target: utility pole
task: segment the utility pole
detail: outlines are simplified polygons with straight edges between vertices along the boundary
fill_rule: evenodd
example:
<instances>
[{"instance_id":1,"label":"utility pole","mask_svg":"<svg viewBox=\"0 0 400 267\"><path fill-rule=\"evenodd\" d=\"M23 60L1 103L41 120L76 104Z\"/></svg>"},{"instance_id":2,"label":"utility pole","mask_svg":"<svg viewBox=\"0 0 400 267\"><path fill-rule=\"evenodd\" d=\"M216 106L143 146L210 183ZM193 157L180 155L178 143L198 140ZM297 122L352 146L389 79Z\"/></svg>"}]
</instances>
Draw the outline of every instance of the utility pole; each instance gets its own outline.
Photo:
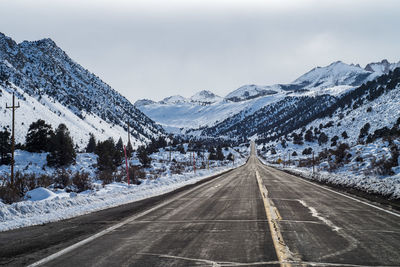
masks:
<instances>
[{"instance_id":1,"label":"utility pole","mask_svg":"<svg viewBox=\"0 0 400 267\"><path fill-rule=\"evenodd\" d=\"M130 125L128 120L128 144L130 144Z\"/></svg>"},{"instance_id":2,"label":"utility pole","mask_svg":"<svg viewBox=\"0 0 400 267\"><path fill-rule=\"evenodd\" d=\"M126 146L124 144L123 149L124 147L125 161L126 165L127 181L129 187L130 184L129 170L128 161L126 149Z\"/></svg>"},{"instance_id":3,"label":"utility pole","mask_svg":"<svg viewBox=\"0 0 400 267\"><path fill-rule=\"evenodd\" d=\"M196 166L195 155L193 151L193 165L194 173L196 173Z\"/></svg>"},{"instance_id":4,"label":"utility pole","mask_svg":"<svg viewBox=\"0 0 400 267\"><path fill-rule=\"evenodd\" d=\"M315 168L314 165L315 165L314 158L314 150L312 153L312 173L314 177L314 174Z\"/></svg>"},{"instance_id":5,"label":"utility pole","mask_svg":"<svg viewBox=\"0 0 400 267\"><path fill-rule=\"evenodd\" d=\"M13 91L12 106L8 106L6 103L6 108L8 109L12 109L12 141L11 148L12 152L11 167L11 186L15 185L14 184L14 159L15 141L15 109L20 108L19 101L17 107L15 104L15 95Z\"/></svg>"}]
</instances>

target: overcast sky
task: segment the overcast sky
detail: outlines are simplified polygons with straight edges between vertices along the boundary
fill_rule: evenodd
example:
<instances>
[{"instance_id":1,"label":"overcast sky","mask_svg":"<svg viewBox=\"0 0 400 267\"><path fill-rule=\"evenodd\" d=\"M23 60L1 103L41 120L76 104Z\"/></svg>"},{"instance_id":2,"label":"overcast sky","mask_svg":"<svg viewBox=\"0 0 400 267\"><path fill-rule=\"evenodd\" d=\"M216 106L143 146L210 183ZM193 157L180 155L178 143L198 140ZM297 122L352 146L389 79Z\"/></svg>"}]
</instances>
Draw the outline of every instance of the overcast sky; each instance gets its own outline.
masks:
<instances>
[{"instance_id":1,"label":"overcast sky","mask_svg":"<svg viewBox=\"0 0 400 267\"><path fill-rule=\"evenodd\" d=\"M133 102L138 99L147 98L158 100L170 95L179 94L188 97L201 90L210 90L222 96L245 84L260 84L289 83L315 66L324 66L334 61L341 60L347 63L359 63L363 65L386 58L392 62L398 62L400 58L400 1L396 0L243 0L197 0L146 0L140 1L126 0L0 0L0 31L17 41L51 38L74 60L97 75Z\"/></svg>"}]
</instances>

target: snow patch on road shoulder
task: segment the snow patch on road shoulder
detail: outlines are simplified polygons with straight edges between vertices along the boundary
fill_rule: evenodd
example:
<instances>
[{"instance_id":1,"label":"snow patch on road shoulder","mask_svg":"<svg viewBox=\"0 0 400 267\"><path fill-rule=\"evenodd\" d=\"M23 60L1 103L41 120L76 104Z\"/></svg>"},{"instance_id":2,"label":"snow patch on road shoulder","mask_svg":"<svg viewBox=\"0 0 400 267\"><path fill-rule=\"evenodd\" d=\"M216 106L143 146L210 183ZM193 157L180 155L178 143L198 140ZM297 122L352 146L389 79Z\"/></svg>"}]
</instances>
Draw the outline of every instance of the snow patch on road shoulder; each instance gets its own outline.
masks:
<instances>
[{"instance_id":1,"label":"snow patch on road shoulder","mask_svg":"<svg viewBox=\"0 0 400 267\"><path fill-rule=\"evenodd\" d=\"M22 227L37 225L58 221L125 204L167 193L190 184L193 184L207 178L242 165L245 163L245 158L233 166L227 167L219 167L212 170L199 170L195 173L187 173L179 175L174 175L162 177L152 180L145 180L142 184L129 186L124 183L113 183L103 187L98 190L88 191L82 194L60 194L54 193L44 188L30 191L31 199L9 205L5 204L0 201L0 231L5 231Z\"/></svg>"}]
</instances>

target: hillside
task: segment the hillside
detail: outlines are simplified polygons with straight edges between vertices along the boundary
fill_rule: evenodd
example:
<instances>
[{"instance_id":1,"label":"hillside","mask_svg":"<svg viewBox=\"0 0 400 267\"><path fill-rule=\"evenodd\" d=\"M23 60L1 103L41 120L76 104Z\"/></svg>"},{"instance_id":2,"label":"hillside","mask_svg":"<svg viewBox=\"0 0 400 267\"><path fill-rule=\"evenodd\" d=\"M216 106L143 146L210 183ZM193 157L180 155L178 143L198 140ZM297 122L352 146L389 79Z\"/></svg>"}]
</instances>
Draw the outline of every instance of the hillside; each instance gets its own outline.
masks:
<instances>
[{"instance_id":1,"label":"hillside","mask_svg":"<svg viewBox=\"0 0 400 267\"><path fill-rule=\"evenodd\" d=\"M45 117L54 126L59 123L65 122L77 140L82 140L83 144L88 138L88 133L92 132L101 139L109 137L119 138L119 136L127 137L127 121L131 124L131 134L138 143L148 140L152 137L163 133L162 128L137 109L125 98L95 75L84 68L74 61L50 39L44 39L37 41L25 41L18 44L10 38L0 33L0 84L2 108L6 102L10 104L10 93L14 91L22 107L17 114L24 117L24 124L19 127L17 133L17 140L21 141L30 122ZM10 124L10 118L6 112L6 116L1 116L0 125L3 127ZM82 141L77 141L79 145Z\"/></svg>"},{"instance_id":2,"label":"hillside","mask_svg":"<svg viewBox=\"0 0 400 267\"><path fill-rule=\"evenodd\" d=\"M286 161L291 160L286 163L292 167L310 169L312 163L311 156L314 152L317 171L322 173L318 179L334 183L385 194L390 195L398 191L393 184L400 174L400 159L399 155L400 147L400 89L400 67L382 76L338 97L333 105L320 113L317 118L292 131L288 131L281 135L263 137L258 140L261 155L271 162L276 162L279 158ZM324 174L324 172L341 174L338 176ZM398 194L392 196L398 198ZM371 178L376 176L381 178Z\"/></svg>"},{"instance_id":3,"label":"hillside","mask_svg":"<svg viewBox=\"0 0 400 267\"><path fill-rule=\"evenodd\" d=\"M201 104L179 96L169 97L160 102L138 101L136 105L143 113L162 125L167 131L182 132L198 135L221 136L233 137L240 130L241 126L235 125L247 117L247 121L254 120L251 124L257 129L249 128L249 132L239 138L251 136L262 131L261 127L256 126L257 122L264 122L268 116L273 116L272 107L285 104L285 98L290 97L287 101L296 101L301 106L300 102L307 99L311 102L315 99L321 99L322 94L335 97L353 89L395 68L400 63L389 63L386 59L381 62L371 63L362 69L359 65L348 64L338 61L324 67L316 67L298 78L290 84L278 84L269 86L245 85L233 91L222 98L218 98L214 101L206 104ZM292 109L286 112L288 115L291 111L296 116L300 115ZM245 122L242 127L244 133L246 129ZM320 104L329 107L329 103L324 104ZM233 129L234 133L228 133Z\"/></svg>"}]
</instances>

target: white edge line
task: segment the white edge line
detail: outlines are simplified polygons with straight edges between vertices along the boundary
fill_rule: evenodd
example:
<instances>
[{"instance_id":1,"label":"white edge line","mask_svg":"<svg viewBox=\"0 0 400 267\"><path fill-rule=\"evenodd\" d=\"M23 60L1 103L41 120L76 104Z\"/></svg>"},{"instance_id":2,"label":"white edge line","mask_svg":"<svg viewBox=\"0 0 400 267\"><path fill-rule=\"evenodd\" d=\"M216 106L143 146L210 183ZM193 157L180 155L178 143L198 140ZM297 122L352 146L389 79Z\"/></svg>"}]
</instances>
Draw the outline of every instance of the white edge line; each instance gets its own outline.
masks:
<instances>
[{"instance_id":1,"label":"white edge line","mask_svg":"<svg viewBox=\"0 0 400 267\"><path fill-rule=\"evenodd\" d=\"M400 214L388 210L374 205L364 201L358 199L347 195L336 191L325 187L317 184L313 182L300 178L303 181L321 188L326 190L337 194L353 200L357 202L362 203L366 205L395 216L400 217ZM299 178L294 175L291 175L297 178Z\"/></svg>"},{"instance_id":2,"label":"white edge line","mask_svg":"<svg viewBox=\"0 0 400 267\"><path fill-rule=\"evenodd\" d=\"M138 218L143 216L172 202L179 198L187 195L196 190L201 186L204 186L216 180L211 178L211 180L197 186L196 186L183 194L178 195L171 199L161 203L147 210L133 216L104 230L68 247L46 257L27 266L30 267L39 266L49 262L86 244L108 233L113 231L118 228L135 220ZM217 178L222 176L224 174L220 174L222 175L215 177Z\"/></svg>"}]
</instances>

